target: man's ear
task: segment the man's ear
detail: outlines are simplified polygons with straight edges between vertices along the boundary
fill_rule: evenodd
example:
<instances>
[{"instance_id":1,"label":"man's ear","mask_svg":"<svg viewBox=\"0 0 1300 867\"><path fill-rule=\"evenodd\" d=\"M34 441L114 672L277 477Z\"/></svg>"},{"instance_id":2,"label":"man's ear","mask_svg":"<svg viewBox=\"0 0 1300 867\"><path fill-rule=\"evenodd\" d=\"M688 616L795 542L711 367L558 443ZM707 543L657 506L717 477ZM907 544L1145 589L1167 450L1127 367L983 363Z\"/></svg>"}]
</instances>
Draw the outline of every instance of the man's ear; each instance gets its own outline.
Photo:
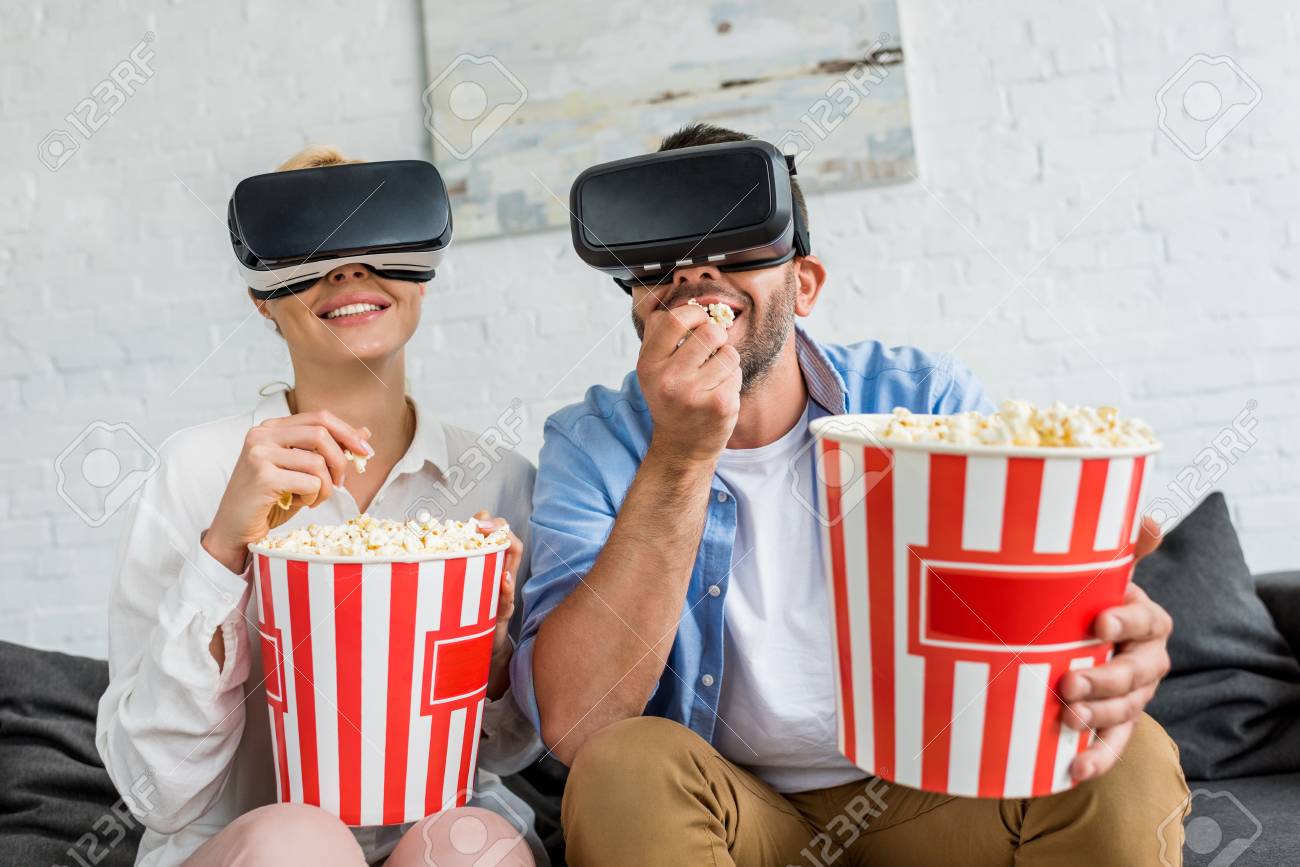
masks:
<instances>
[{"instance_id":1,"label":"man's ear","mask_svg":"<svg viewBox=\"0 0 1300 867\"><path fill-rule=\"evenodd\" d=\"M811 314L815 306L826 278L826 268L817 256L809 255L795 258L792 262L798 282L795 309L796 316L806 317Z\"/></svg>"}]
</instances>

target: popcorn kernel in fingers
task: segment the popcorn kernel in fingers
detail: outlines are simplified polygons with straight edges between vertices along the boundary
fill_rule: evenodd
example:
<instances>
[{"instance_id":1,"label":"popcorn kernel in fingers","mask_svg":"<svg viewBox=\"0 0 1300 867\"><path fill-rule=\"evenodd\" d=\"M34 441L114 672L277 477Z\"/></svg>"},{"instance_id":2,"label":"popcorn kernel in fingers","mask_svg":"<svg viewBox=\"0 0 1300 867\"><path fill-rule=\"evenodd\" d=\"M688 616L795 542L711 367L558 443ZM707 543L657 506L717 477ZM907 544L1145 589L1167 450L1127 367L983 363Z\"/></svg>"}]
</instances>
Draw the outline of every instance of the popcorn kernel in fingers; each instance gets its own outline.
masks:
<instances>
[{"instance_id":1,"label":"popcorn kernel in fingers","mask_svg":"<svg viewBox=\"0 0 1300 867\"><path fill-rule=\"evenodd\" d=\"M288 491L285 491L280 493L276 503L279 508L286 511L292 507L293 493Z\"/></svg>"},{"instance_id":2,"label":"popcorn kernel in fingers","mask_svg":"<svg viewBox=\"0 0 1300 867\"><path fill-rule=\"evenodd\" d=\"M344 454L344 459L354 464L358 473L364 474L369 457L362 455L356 455L345 449Z\"/></svg>"}]
</instances>

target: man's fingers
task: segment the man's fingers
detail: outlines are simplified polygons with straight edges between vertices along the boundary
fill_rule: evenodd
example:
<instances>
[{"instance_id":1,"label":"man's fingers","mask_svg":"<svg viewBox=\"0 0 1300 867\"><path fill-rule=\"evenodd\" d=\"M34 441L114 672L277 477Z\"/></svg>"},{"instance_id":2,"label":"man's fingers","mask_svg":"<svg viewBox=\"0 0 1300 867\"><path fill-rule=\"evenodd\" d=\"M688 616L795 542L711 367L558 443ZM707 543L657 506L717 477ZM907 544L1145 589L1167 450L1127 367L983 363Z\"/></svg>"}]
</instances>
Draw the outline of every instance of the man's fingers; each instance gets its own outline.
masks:
<instances>
[{"instance_id":1,"label":"man's fingers","mask_svg":"<svg viewBox=\"0 0 1300 867\"><path fill-rule=\"evenodd\" d=\"M645 326L641 352L643 357L653 360L663 360L674 354L680 345L685 345L683 341L691 331L709 321L707 311L695 305L681 305L676 308L666 309L659 307L648 310L644 318Z\"/></svg>"},{"instance_id":2,"label":"man's fingers","mask_svg":"<svg viewBox=\"0 0 1300 867\"><path fill-rule=\"evenodd\" d=\"M1098 731L1094 743L1074 759L1071 765L1071 773L1076 782L1094 778L1104 773L1113 767L1126 747L1136 723L1132 721Z\"/></svg>"},{"instance_id":3,"label":"man's fingers","mask_svg":"<svg viewBox=\"0 0 1300 867\"><path fill-rule=\"evenodd\" d=\"M709 319L693 330L677 350L671 363L675 365L680 364L689 369L696 369L702 366L727 343L727 331Z\"/></svg>"},{"instance_id":4,"label":"man's fingers","mask_svg":"<svg viewBox=\"0 0 1300 867\"><path fill-rule=\"evenodd\" d=\"M1160 525L1152 516L1142 516L1141 525L1139 536L1135 546L1135 558L1141 559L1154 551L1160 545L1162 538L1162 530Z\"/></svg>"},{"instance_id":5,"label":"man's fingers","mask_svg":"<svg viewBox=\"0 0 1300 867\"><path fill-rule=\"evenodd\" d=\"M1107 728L1138 719L1155 692L1155 684L1139 688L1123 696L1101 700L1076 703L1068 706L1063 721L1072 728L1083 731Z\"/></svg>"},{"instance_id":6,"label":"man's fingers","mask_svg":"<svg viewBox=\"0 0 1300 867\"><path fill-rule=\"evenodd\" d=\"M1172 629L1172 619L1164 609L1149 599L1139 589L1135 592L1142 595L1130 595L1130 601L1123 605L1108 609L1099 614L1094 624L1094 634L1103 641L1112 642L1144 641L1167 638Z\"/></svg>"},{"instance_id":7,"label":"man's fingers","mask_svg":"<svg viewBox=\"0 0 1300 867\"><path fill-rule=\"evenodd\" d=\"M1156 684L1169 669L1169 658L1162 642L1144 642L1127 646L1123 651L1101 666L1070 672L1062 677L1059 688L1061 697L1068 702L1092 701L1123 696L1138 689Z\"/></svg>"},{"instance_id":8,"label":"man's fingers","mask_svg":"<svg viewBox=\"0 0 1300 867\"><path fill-rule=\"evenodd\" d=\"M705 388L709 390L721 387L730 382L741 378L741 358L739 352L734 346L727 344L718 349L716 354L702 366L701 371Z\"/></svg>"}]
</instances>

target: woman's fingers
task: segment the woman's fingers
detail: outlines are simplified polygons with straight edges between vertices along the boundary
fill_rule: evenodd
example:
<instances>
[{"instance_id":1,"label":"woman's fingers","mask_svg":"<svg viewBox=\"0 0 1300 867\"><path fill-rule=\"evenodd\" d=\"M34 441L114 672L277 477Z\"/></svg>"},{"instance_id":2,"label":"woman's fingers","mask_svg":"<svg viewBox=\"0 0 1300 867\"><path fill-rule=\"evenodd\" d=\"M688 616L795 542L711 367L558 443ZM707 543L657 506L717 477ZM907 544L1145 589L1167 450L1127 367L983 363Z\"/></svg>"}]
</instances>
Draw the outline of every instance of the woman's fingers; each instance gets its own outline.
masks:
<instances>
[{"instance_id":1,"label":"woman's fingers","mask_svg":"<svg viewBox=\"0 0 1300 867\"><path fill-rule=\"evenodd\" d=\"M322 456L316 452L293 448L279 450L272 460L279 469L314 476L319 482L315 498L308 501L304 498L304 505L315 506L329 498L333 490L333 480L326 462ZM291 489L279 489L282 491Z\"/></svg>"},{"instance_id":2,"label":"woman's fingers","mask_svg":"<svg viewBox=\"0 0 1300 867\"><path fill-rule=\"evenodd\" d=\"M504 518L492 516L490 512L481 510L473 515L473 519L478 523L479 532L483 535L489 535L502 528L507 528L510 543L505 555L504 567L505 571L512 575L517 572L522 559L523 549L522 541L513 532L508 530L508 523Z\"/></svg>"},{"instance_id":3,"label":"woman's fingers","mask_svg":"<svg viewBox=\"0 0 1300 867\"><path fill-rule=\"evenodd\" d=\"M351 450L354 454L370 456L374 454L368 442L369 433L363 429L355 428L340 419L331 412L323 410L296 414L280 418L268 419L262 422L261 426L269 428L298 427L320 427L325 429L341 448Z\"/></svg>"},{"instance_id":4,"label":"woman's fingers","mask_svg":"<svg viewBox=\"0 0 1300 867\"><path fill-rule=\"evenodd\" d=\"M321 501L322 481L318 474L275 467L265 472L267 487L277 492L291 492L304 506L311 507Z\"/></svg>"},{"instance_id":5,"label":"woman's fingers","mask_svg":"<svg viewBox=\"0 0 1300 867\"><path fill-rule=\"evenodd\" d=\"M508 624L513 614L515 603L515 590L514 573L508 569L503 575L499 593L497 616L497 625L504 625Z\"/></svg>"},{"instance_id":6,"label":"woman's fingers","mask_svg":"<svg viewBox=\"0 0 1300 867\"><path fill-rule=\"evenodd\" d=\"M260 437L260 445L278 447L282 450L297 449L313 452L321 456L327 465L332 485L339 486L343 484L348 464L342 448L327 429L319 426L285 426L267 429Z\"/></svg>"}]
</instances>

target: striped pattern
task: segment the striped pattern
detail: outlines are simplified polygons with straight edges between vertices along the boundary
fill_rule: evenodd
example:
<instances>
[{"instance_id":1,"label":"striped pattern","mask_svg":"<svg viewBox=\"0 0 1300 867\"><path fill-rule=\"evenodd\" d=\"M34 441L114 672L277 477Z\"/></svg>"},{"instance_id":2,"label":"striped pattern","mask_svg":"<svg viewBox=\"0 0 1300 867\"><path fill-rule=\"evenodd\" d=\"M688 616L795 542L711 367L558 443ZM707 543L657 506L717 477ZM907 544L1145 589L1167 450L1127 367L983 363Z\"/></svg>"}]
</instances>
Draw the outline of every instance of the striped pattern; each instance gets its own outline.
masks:
<instances>
[{"instance_id":1,"label":"striped pattern","mask_svg":"<svg viewBox=\"0 0 1300 867\"><path fill-rule=\"evenodd\" d=\"M1065 671L1105 663L1112 648L1090 637L1096 613L1121 601L1133 567L1137 507L1148 458L1079 459L1062 456L1026 457L962 456L847 444L823 437L819 486L833 614L840 747L862 769L911 787L966 796L1017 798L1048 794L1070 788L1069 763L1089 742L1060 723L1062 705L1054 690ZM842 479L846 466L863 470Z\"/></svg>"},{"instance_id":2,"label":"striped pattern","mask_svg":"<svg viewBox=\"0 0 1300 867\"><path fill-rule=\"evenodd\" d=\"M352 825L401 824L465 803L471 795L504 555L490 553L463 558L415 563L323 564L257 555L255 562L266 692L280 801L318 805Z\"/></svg>"}]
</instances>

